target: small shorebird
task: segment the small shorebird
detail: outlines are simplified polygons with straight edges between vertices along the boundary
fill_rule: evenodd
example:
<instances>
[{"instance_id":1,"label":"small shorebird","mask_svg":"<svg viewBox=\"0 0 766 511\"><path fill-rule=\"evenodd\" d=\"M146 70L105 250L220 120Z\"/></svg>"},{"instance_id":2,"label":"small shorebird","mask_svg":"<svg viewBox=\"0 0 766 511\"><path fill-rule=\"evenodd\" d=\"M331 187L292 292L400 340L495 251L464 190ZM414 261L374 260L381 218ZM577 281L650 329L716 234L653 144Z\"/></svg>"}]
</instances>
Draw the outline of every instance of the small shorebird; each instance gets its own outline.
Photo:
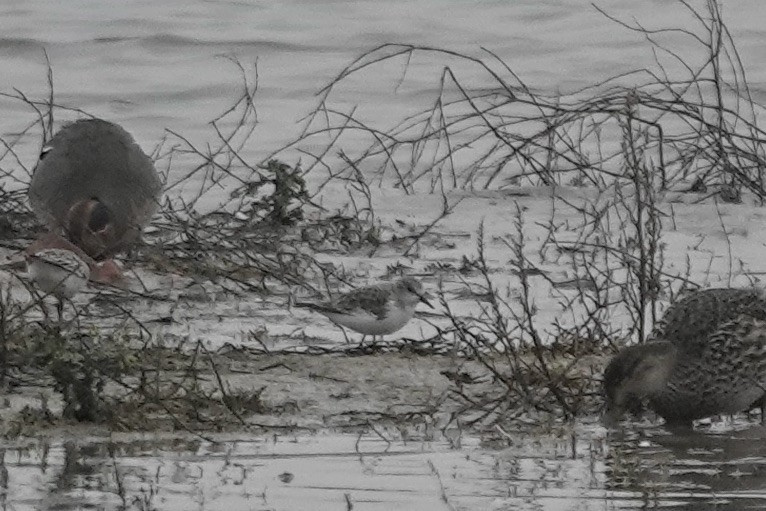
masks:
<instances>
[{"instance_id":1,"label":"small shorebird","mask_svg":"<svg viewBox=\"0 0 766 511\"><path fill-rule=\"evenodd\" d=\"M35 283L46 295L50 294L57 298L57 309L59 321L63 318L63 303L77 294L86 284L90 276L90 267L88 263L71 250L59 248L47 248L26 255L28 271Z\"/></svg>"},{"instance_id":2,"label":"small shorebird","mask_svg":"<svg viewBox=\"0 0 766 511\"><path fill-rule=\"evenodd\" d=\"M85 262L88 266L90 270L90 280L96 282L113 286L121 287L126 284L122 271L112 258L102 261L96 261L88 255L80 248L68 240L57 234L49 232L35 240L25 251L27 259L42 251L49 249L55 249L73 253L72 258L77 258Z\"/></svg>"},{"instance_id":3,"label":"small shorebird","mask_svg":"<svg viewBox=\"0 0 766 511\"><path fill-rule=\"evenodd\" d=\"M28 194L33 209L39 218L52 232L63 235L91 257L98 260L110 257L129 246L139 238L141 230L156 210L162 189L162 185L152 161L141 149L129 133L116 124L98 119L77 120L63 127L43 148L32 177Z\"/></svg>"},{"instance_id":4,"label":"small shorebird","mask_svg":"<svg viewBox=\"0 0 766 511\"><path fill-rule=\"evenodd\" d=\"M417 303L422 302L433 308L427 299L431 297L424 292L421 283L412 277L405 277L393 282L374 285L358 288L343 294L332 300L319 303L295 303L296 306L309 308L323 314L334 323L362 334L362 341L369 335L373 335L373 342L376 336L382 336L396 332L412 319Z\"/></svg>"},{"instance_id":5,"label":"small shorebird","mask_svg":"<svg viewBox=\"0 0 766 511\"><path fill-rule=\"evenodd\" d=\"M658 324L648 342L625 348L612 359L605 370L603 382L606 400L606 421L611 424L627 411L641 411L644 401L672 427L691 427L693 420L720 414L730 414L753 408L766 402L766 292L756 289L727 289L700 290L673 304Z\"/></svg>"}]
</instances>

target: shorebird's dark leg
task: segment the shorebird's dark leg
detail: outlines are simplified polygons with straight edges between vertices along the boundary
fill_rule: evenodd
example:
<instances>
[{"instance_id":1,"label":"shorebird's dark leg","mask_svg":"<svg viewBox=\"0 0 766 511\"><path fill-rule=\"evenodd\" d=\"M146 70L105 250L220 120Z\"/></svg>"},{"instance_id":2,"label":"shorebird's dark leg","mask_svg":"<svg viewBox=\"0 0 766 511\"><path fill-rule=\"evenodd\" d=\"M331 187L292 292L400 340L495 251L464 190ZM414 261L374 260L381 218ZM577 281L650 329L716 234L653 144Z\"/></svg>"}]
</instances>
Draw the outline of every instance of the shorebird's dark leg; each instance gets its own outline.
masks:
<instances>
[{"instance_id":1,"label":"shorebird's dark leg","mask_svg":"<svg viewBox=\"0 0 766 511\"><path fill-rule=\"evenodd\" d=\"M760 415L761 425L766 425L766 394L765 394L753 405L757 405L760 409Z\"/></svg>"},{"instance_id":2,"label":"shorebird's dark leg","mask_svg":"<svg viewBox=\"0 0 766 511\"><path fill-rule=\"evenodd\" d=\"M760 408L760 419L761 425L766 425L766 393L759 398L759 399L755 401L750 405L746 411L749 417L751 411L756 408Z\"/></svg>"},{"instance_id":3,"label":"shorebird's dark leg","mask_svg":"<svg viewBox=\"0 0 766 511\"><path fill-rule=\"evenodd\" d=\"M64 304L63 299L59 298L57 298L56 308L58 316L58 319L59 323L63 322L63 310Z\"/></svg>"}]
</instances>

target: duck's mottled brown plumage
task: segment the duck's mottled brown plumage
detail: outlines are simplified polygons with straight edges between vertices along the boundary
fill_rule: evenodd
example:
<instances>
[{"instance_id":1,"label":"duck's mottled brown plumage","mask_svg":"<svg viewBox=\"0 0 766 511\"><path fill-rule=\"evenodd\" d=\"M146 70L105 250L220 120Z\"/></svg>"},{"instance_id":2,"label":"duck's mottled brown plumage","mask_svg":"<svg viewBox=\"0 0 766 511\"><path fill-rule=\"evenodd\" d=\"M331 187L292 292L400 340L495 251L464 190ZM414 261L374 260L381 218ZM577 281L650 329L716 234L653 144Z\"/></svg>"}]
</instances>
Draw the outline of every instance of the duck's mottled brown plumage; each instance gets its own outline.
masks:
<instances>
[{"instance_id":1,"label":"duck's mottled brown plumage","mask_svg":"<svg viewBox=\"0 0 766 511\"><path fill-rule=\"evenodd\" d=\"M656 412L670 422L685 422L719 414L733 414L747 409L763 395L766 381L766 322L747 315L742 315L724 323L709 337L705 349L701 350L697 346L692 353L684 346L680 346L676 362L664 390L650 398L650 405Z\"/></svg>"},{"instance_id":2,"label":"duck's mottled brown plumage","mask_svg":"<svg viewBox=\"0 0 766 511\"><path fill-rule=\"evenodd\" d=\"M669 423L688 425L693 420L719 414L733 413L747 409L764 396L766 387L766 295L759 289L704 289L691 294L672 305L653 331L650 342L625 348L611 360L603 375L608 418L615 419L625 411L635 411L643 401Z\"/></svg>"},{"instance_id":3,"label":"duck's mottled brown plumage","mask_svg":"<svg viewBox=\"0 0 766 511\"><path fill-rule=\"evenodd\" d=\"M654 327L650 340L668 340L672 342L704 346L708 337L724 324L733 320L739 316L743 315L766 321L766 293L759 289L714 288L693 292L672 305Z\"/></svg>"}]
</instances>

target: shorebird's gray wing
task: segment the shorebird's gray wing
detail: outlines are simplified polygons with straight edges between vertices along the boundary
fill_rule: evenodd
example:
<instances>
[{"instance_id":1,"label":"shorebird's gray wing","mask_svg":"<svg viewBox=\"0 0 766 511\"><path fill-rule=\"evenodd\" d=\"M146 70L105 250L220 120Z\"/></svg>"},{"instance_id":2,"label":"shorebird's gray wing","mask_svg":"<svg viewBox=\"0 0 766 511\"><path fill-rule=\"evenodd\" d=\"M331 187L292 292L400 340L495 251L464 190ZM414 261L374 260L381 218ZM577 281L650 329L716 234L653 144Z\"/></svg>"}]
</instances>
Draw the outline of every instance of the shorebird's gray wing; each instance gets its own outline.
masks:
<instances>
[{"instance_id":1,"label":"shorebird's gray wing","mask_svg":"<svg viewBox=\"0 0 766 511\"><path fill-rule=\"evenodd\" d=\"M39 260L49 265L59 269L66 273L74 274L87 279L90 271L89 267L85 261L69 250L63 249L52 248L41 250L33 254L28 255L29 260Z\"/></svg>"},{"instance_id":2,"label":"shorebird's gray wing","mask_svg":"<svg viewBox=\"0 0 766 511\"><path fill-rule=\"evenodd\" d=\"M757 320L766 321L766 294L757 289L714 288L695 292L674 303L657 323L649 340L664 340L690 346L704 346L712 335L723 325L735 320L741 316L751 317Z\"/></svg>"},{"instance_id":3,"label":"shorebird's gray wing","mask_svg":"<svg viewBox=\"0 0 766 511\"><path fill-rule=\"evenodd\" d=\"M390 286L380 285L378 286L370 286L356 289L343 294L325 305L330 312L339 313L352 313L358 310L362 310L377 317L379 319L385 319L388 309L388 304L391 294Z\"/></svg>"}]
</instances>

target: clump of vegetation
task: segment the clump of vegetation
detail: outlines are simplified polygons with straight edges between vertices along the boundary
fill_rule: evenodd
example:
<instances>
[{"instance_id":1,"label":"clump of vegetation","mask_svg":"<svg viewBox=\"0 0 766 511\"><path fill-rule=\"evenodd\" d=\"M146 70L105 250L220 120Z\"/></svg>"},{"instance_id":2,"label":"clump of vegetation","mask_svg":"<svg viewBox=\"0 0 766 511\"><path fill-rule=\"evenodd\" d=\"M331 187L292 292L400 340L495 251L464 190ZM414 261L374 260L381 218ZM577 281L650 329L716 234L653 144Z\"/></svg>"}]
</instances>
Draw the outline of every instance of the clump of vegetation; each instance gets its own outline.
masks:
<instances>
[{"instance_id":1,"label":"clump of vegetation","mask_svg":"<svg viewBox=\"0 0 766 511\"><path fill-rule=\"evenodd\" d=\"M105 394L106 385L111 382L120 382L128 375L136 372L138 358L125 337L117 335L107 336L99 335L95 331L88 334L80 332L64 332L56 327L41 327L38 331L30 333L35 341L32 347L36 357L25 367L38 369L43 378L49 377L53 383L53 389L60 393L63 399L62 418L98 423L114 420L112 397Z\"/></svg>"},{"instance_id":2,"label":"clump of vegetation","mask_svg":"<svg viewBox=\"0 0 766 511\"><path fill-rule=\"evenodd\" d=\"M119 377L124 371L130 356L115 356L113 343L95 346L93 336L82 333L62 330L60 326L47 321L31 322L25 319L31 312L29 307L24 307L7 293L0 300L3 320L2 325L2 357L0 361L0 371L3 377L1 383L14 387L29 385L34 382L39 385L48 386L59 393L63 402L63 418L81 421L101 422L108 419L108 406L104 404L103 392L108 376Z\"/></svg>"},{"instance_id":3,"label":"clump of vegetation","mask_svg":"<svg viewBox=\"0 0 766 511\"><path fill-rule=\"evenodd\" d=\"M304 218L303 208L309 200L309 196L299 165L293 168L276 160L272 160L267 163L266 171L271 177L266 181L273 186L273 191L262 200L254 205L262 205L267 212L266 219L275 224L284 226L293 225Z\"/></svg>"},{"instance_id":4,"label":"clump of vegetation","mask_svg":"<svg viewBox=\"0 0 766 511\"><path fill-rule=\"evenodd\" d=\"M233 192L231 197L238 197L245 196L251 199L248 208L242 212L254 220L265 221L276 227L292 226L304 219L304 208L310 204L310 199L301 170L299 166L292 167L276 159L271 159L263 168L264 174L260 176L258 180L249 182Z\"/></svg>"},{"instance_id":5,"label":"clump of vegetation","mask_svg":"<svg viewBox=\"0 0 766 511\"><path fill-rule=\"evenodd\" d=\"M199 341L192 350L182 343L172 348L163 347L160 339L144 335L144 330L133 325L115 328L96 327L86 311L81 311L69 321L54 322L43 314L40 321L29 321L29 317L41 303L25 304L13 299L6 288L0 297L0 386L14 393L34 388L51 389L55 395L43 398L38 409L28 405L20 415L8 414L0 425L5 434L20 434L33 424L41 426L56 424L59 420L96 423L120 430L164 429L205 430L247 426L243 416L265 410L258 391L232 389L220 375L215 356L207 352Z\"/></svg>"}]
</instances>

